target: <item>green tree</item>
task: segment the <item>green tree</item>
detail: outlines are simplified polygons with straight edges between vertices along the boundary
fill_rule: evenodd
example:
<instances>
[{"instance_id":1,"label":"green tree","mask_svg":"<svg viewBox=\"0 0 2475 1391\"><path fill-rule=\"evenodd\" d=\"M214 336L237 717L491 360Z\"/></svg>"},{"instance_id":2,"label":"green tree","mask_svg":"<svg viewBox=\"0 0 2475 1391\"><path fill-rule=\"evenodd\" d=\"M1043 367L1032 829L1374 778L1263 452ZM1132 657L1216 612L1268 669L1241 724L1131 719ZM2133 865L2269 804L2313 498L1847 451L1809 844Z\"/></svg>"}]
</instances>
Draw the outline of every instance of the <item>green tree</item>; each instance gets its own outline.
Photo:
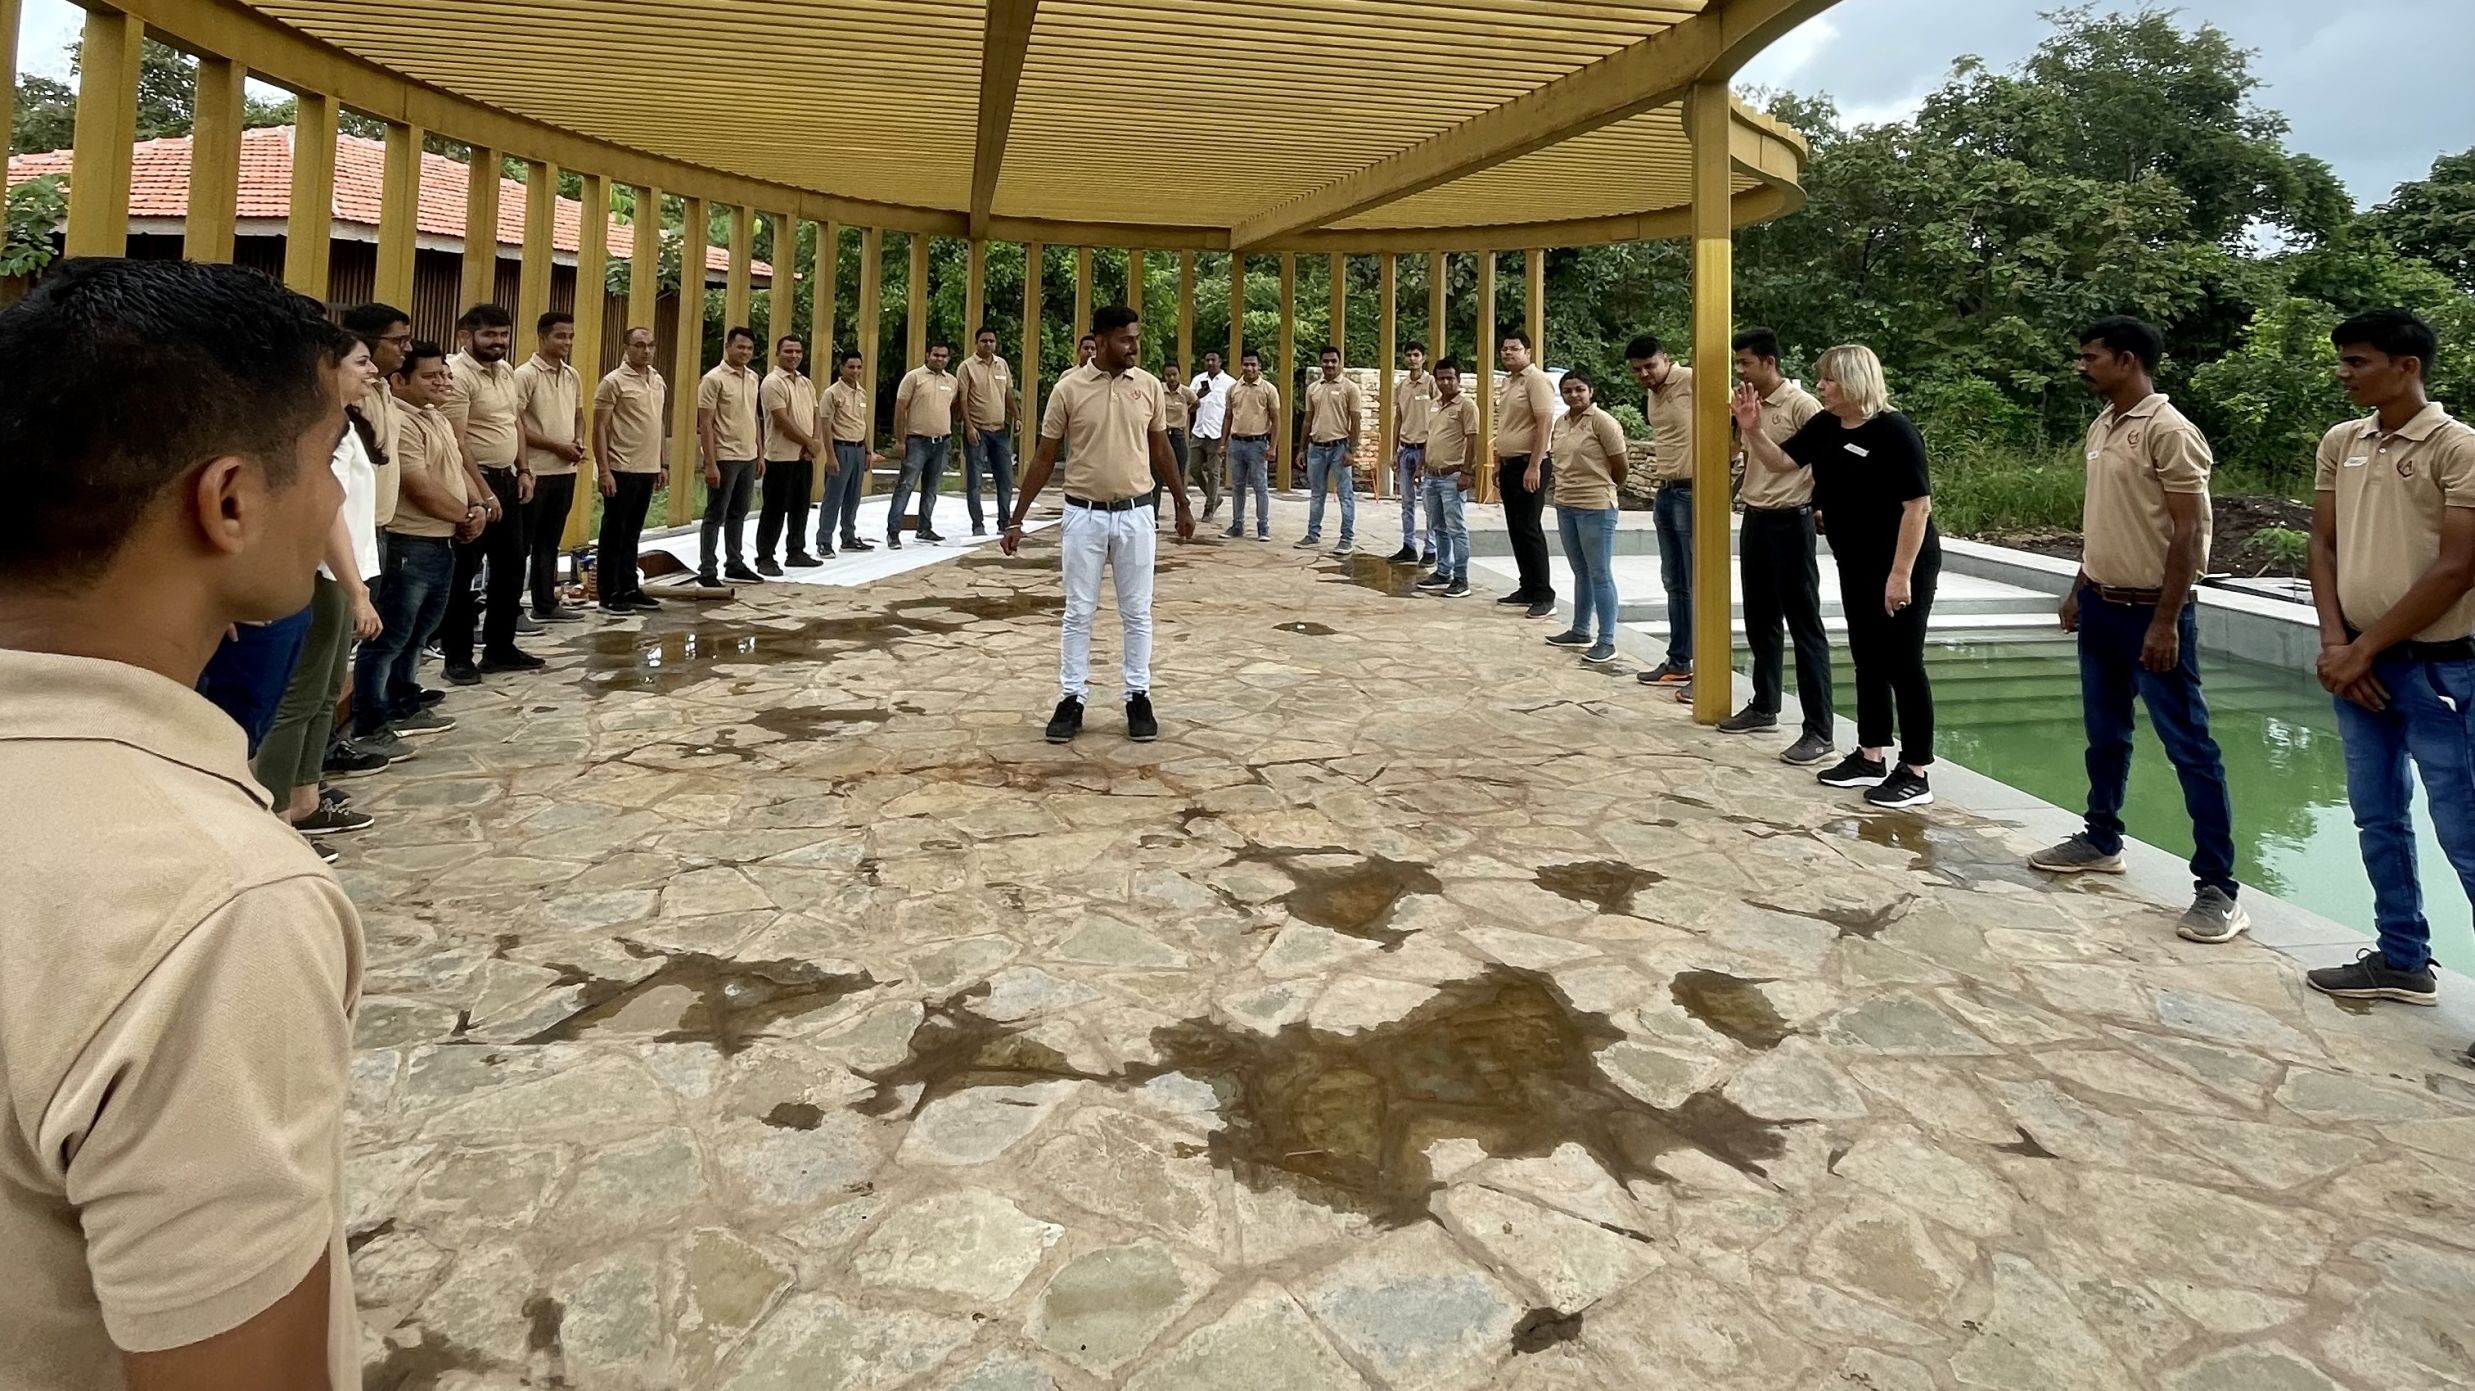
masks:
<instances>
[{"instance_id":1,"label":"green tree","mask_svg":"<svg viewBox=\"0 0 2475 1391\"><path fill-rule=\"evenodd\" d=\"M2475 146L2465 151L2438 158L2425 179L2399 185L2389 200L2367 216L2367 224L2400 251L2426 261L2448 274L2460 288L2475 294Z\"/></svg>"}]
</instances>

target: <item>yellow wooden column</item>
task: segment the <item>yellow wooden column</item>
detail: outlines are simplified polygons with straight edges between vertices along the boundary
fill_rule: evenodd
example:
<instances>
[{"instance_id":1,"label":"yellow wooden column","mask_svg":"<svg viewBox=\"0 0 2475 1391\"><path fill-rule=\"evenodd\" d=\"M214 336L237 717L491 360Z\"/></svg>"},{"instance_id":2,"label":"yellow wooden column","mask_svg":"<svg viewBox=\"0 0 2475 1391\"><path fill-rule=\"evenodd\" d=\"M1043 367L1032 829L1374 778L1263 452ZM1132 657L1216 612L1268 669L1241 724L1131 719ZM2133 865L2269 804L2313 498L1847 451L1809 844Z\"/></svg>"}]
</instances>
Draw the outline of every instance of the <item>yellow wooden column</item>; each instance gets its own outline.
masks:
<instances>
[{"instance_id":1,"label":"yellow wooden column","mask_svg":"<svg viewBox=\"0 0 2475 1391\"><path fill-rule=\"evenodd\" d=\"M1444 252L1430 252L1428 258L1428 313L1427 344L1430 364L1440 361L1449 354L1447 303L1448 271Z\"/></svg>"},{"instance_id":2,"label":"yellow wooden column","mask_svg":"<svg viewBox=\"0 0 2475 1391\"><path fill-rule=\"evenodd\" d=\"M1495 321L1496 299L1496 252L1477 252L1477 311L1473 355L1477 377L1477 403L1480 421L1479 432L1477 496L1480 501L1492 501L1495 494L1494 403L1493 381L1499 358L1499 344Z\"/></svg>"},{"instance_id":3,"label":"yellow wooden column","mask_svg":"<svg viewBox=\"0 0 2475 1391\"><path fill-rule=\"evenodd\" d=\"M524 237L521 246L519 289L515 308L516 334L512 360L522 361L529 354L539 318L550 306L558 179L555 165L530 159L524 163L526 181Z\"/></svg>"},{"instance_id":4,"label":"yellow wooden column","mask_svg":"<svg viewBox=\"0 0 2475 1391\"><path fill-rule=\"evenodd\" d=\"M1076 248L1075 319L1073 330L1079 344L1080 337L1089 333L1093 312L1093 251L1089 246L1080 246Z\"/></svg>"},{"instance_id":5,"label":"yellow wooden column","mask_svg":"<svg viewBox=\"0 0 2475 1391\"><path fill-rule=\"evenodd\" d=\"M749 327L752 297L753 211L745 205L733 205L729 211L728 243L729 259L725 286L724 331L734 326ZM764 362L768 354L759 352L759 361Z\"/></svg>"},{"instance_id":6,"label":"yellow wooden column","mask_svg":"<svg viewBox=\"0 0 2475 1391\"><path fill-rule=\"evenodd\" d=\"M906 371L925 362L929 346L931 301L930 238L926 233L916 232L909 237L909 258L906 294L907 320L907 351L904 366Z\"/></svg>"},{"instance_id":7,"label":"yellow wooden column","mask_svg":"<svg viewBox=\"0 0 2475 1391\"><path fill-rule=\"evenodd\" d=\"M630 230L630 270L626 328L645 327L654 331L657 345L655 366L659 370L661 332L657 323L659 290L659 248L661 239L663 194L659 189L640 185L633 187L634 214Z\"/></svg>"},{"instance_id":8,"label":"yellow wooden column","mask_svg":"<svg viewBox=\"0 0 2475 1391\"><path fill-rule=\"evenodd\" d=\"M1544 271L1544 250L1534 248L1525 252L1525 300L1526 328L1531 341L1533 359L1543 370L1547 363L1546 320L1546 301Z\"/></svg>"},{"instance_id":9,"label":"yellow wooden column","mask_svg":"<svg viewBox=\"0 0 2475 1391\"><path fill-rule=\"evenodd\" d=\"M1379 257L1379 283L1378 378L1379 448L1375 477L1376 497L1392 496L1398 448L1395 425L1394 402L1396 363L1398 353L1396 302L1396 256L1386 252Z\"/></svg>"},{"instance_id":10,"label":"yellow wooden column","mask_svg":"<svg viewBox=\"0 0 2475 1391\"><path fill-rule=\"evenodd\" d=\"M1189 380L1197 369L1192 359L1196 281L1195 252L1180 251L1178 261L1178 315L1174 352L1182 371Z\"/></svg>"},{"instance_id":11,"label":"yellow wooden column","mask_svg":"<svg viewBox=\"0 0 2475 1391\"><path fill-rule=\"evenodd\" d=\"M1228 351L1224 363L1224 371L1235 378L1239 373L1240 359L1245 349L1246 285L1245 257L1242 252L1232 252L1229 259L1230 290Z\"/></svg>"},{"instance_id":12,"label":"yellow wooden column","mask_svg":"<svg viewBox=\"0 0 2475 1391\"><path fill-rule=\"evenodd\" d=\"M246 68L228 59L210 56L199 59L194 110L192 160L184 234L184 259L203 262L230 262L233 258ZM0 43L14 44L14 2L0 7L0 18L10 30L0 34Z\"/></svg>"},{"instance_id":13,"label":"yellow wooden column","mask_svg":"<svg viewBox=\"0 0 2475 1391\"><path fill-rule=\"evenodd\" d=\"M21 0L0 0L0 131L13 131L15 85L17 74L17 50L22 13Z\"/></svg>"},{"instance_id":14,"label":"yellow wooden column","mask_svg":"<svg viewBox=\"0 0 2475 1391\"><path fill-rule=\"evenodd\" d=\"M1346 256L1340 253L1331 253L1328 264L1328 319L1329 343L1340 351L1344 368L1350 364L1346 329L1347 311Z\"/></svg>"},{"instance_id":15,"label":"yellow wooden column","mask_svg":"<svg viewBox=\"0 0 2475 1391\"><path fill-rule=\"evenodd\" d=\"M1142 250L1130 248L1126 251L1127 264L1123 304L1140 318L1143 313L1146 284L1146 255ZM1137 366L1143 365L1138 361Z\"/></svg>"},{"instance_id":16,"label":"yellow wooden column","mask_svg":"<svg viewBox=\"0 0 2475 1391\"><path fill-rule=\"evenodd\" d=\"M976 351L976 337L985 317L985 241L974 239L967 244L964 319L956 349L958 355Z\"/></svg>"},{"instance_id":17,"label":"yellow wooden column","mask_svg":"<svg viewBox=\"0 0 2475 1391\"><path fill-rule=\"evenodd\" d=\"M324 303L328 297L337 120L335 99L322 94L304 93L297 96L284 262L284 282L287 287Z\"/></svg>"},{"instance_id":18,"label":"yellow wooden column","mask_svg":"<svg viewBox=\"0 0 2475 1391\"><path fill-rule=\"evenodd\" d=\"M1040 393L1043 265L1044 245L1038 242L1028 242L1025 247L1025 277L1021 353L1018 369L1021 395L1021 434L1031 436L1029 440L1018 440L1018 451L1034 450L1040 425Z\"/></svg>"},{"instance_id":19,"label":"yellow wooden column","mask_svg":"<svg viewBox=\"0 0 2475 1391\"><path fill-rule=\"evenodd\" d=\"M698 514L696 492L702 473L695 401L704 369L702 358L709 209L703 199L688 197L682 201L681 275L672 351L672 371L668 385L672 415L672 465L667 510L670 525L682 525ZM659 227L658 206L653 225Z\"/></svg>"},{"instance_id":20,"label":"yellow wooden column","mask_svg":"<svg viewBox=\"0 0 2475 1391\"><path fill-rule=\"evenodd\" d=\"M1296 260L1295 253L1283 252L1279 258L1280 319L1278 332L1279 386L1282 408L1274 423L1274 447L1277 451L1279 485L1285 492L1294 486L1291 421L1302 403L1295 334Z\"/></svg>"},{"instance_id":21,"label":"yellow wooden column","mask_svg":"<svg viewBox=\"0 0 2475 1391\"><path fill-rule=\"evenodd\" d=\"M1693 397L1694 555L1692 590L1696 622L1694 637L1694 717L1700 724L1713 725L1729 716L1732 697L1732 552L1730 532L1730 362L1732 255L1730 103L1725 82L1695 83L1686 101L1686 123L1692 158L1691 184Z\"/></svg>"},{"instance_id":22,"label":"yellow wooden column","mask_svg":"<svg viewBox=\"0 0 2475 1391\"><path fill-rule=\"evenodd\" d=\"M799 281L798 224L794 215L770 212L766 217L772 232L768 302L768 355L780 340L798 333L795 325L796 293ZM813 378L815 365L812 359L808 364L808 370Z\"/></svg>"},{"instance_id":23,"label":"yellow wooden column","mask_svg":"<svg viewBox=\"0 0 2475 1391\"><path fill-rule=\"evenodd\" d=\"M67 257L126 255L137 93L144 30L142 22L126 14L97 8L88 11L84 21L64 248Z\"/></svg>"},{"instance_id":24,"label":"yellow wooden column","mask_svg":"<svg viewBox=\"0 0 2475 1391\"><path fill-rule=\"evenodd\" d=\"M811 312L808 332L811 376L820 393L839 377L841 367L837 328L838 252L841 225L830 221L819 224L811 282ZM827 481L821 461L812 472L812 502L822 502ZM830 458L831 442L828 431L822 442Z\"/></svg>"},{"instance_id":25,"label":"yellow wooden column","mask_svg":"<svg viewBox=\"0 0 2475 1391\"><path fill-rule=\"evenodd\" d=\"M872 227L863 229L861 236L861 275L859 289L859 350L863 359L863 382L866 398L866 439L873 449L877 436L877 423L874 414L878 383L878 356L882 310L882 230ZM862 493L874 492L873 469L863 476ZM894 519L888 518L889 530Z\"/></svg>"},{"instance_id":26,"label":"yellow wooden column","mask_svg":"<svg viewBox=\"0 0 2475 1391\"><path fill-rule=\"evenodd\" d=\"M462 309L495 300L500 180L500 157L498 151L488 146L470 146L464 244L461 269Z\"/></svg>"},{"instance_id":27,"label":"yellow wooden column","mask_svg":"<svg viewBox=\"0 0 2475 1391\"><path fill-rule=\"evenodd\" d=\"M386 126L379 229L373 292L376 300L410 313L412 309L422 159L422 129L393 121Z\"/></svg>"},{"instance_id":28,"label":"yellow wooden column","mask_svg":"<svg viewBox=\"0 0 2475 1391\"><path fill-rule=\"evenodd\" d=\"M579 392L587 457L580 465L575 498L566 521L561 544L572 549L591 539L598 494L592 448L594 393L600 379L606 319L610 185L603 175L588 173L581 175L579 240L575 278L574 324L575 340L571 361L581 380Z\"/></svg>"}]
</instances>

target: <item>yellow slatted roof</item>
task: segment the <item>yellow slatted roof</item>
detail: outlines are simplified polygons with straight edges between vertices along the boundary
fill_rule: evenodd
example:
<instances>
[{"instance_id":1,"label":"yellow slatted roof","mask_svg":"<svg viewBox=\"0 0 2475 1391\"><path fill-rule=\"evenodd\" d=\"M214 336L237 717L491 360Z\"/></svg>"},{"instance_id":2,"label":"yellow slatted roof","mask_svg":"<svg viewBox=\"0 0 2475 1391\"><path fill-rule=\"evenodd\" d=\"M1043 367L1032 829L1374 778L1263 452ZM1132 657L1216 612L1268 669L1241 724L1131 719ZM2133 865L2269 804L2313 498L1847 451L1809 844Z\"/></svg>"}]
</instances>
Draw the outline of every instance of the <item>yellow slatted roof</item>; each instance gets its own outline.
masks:
<instances>
[{"instance_id":1,"label":"yellow slatted roof","mask_svg":"<svg viewBox=\"0 0 2475 1391\"><path fill-rule=\"evenodd\" d=\"M1306 250L1513 246L1612 240L1680 231L1691 175L1681 102L1690 83L1724 76L1820 0L1023 0L225 0L431 89L610 146L775 187L887 208L889 225L1068 242ZM1794 133L1737 106L1730 125L1737 220L1793 209L1804 148Z\"/></svg>"}]
</instances>

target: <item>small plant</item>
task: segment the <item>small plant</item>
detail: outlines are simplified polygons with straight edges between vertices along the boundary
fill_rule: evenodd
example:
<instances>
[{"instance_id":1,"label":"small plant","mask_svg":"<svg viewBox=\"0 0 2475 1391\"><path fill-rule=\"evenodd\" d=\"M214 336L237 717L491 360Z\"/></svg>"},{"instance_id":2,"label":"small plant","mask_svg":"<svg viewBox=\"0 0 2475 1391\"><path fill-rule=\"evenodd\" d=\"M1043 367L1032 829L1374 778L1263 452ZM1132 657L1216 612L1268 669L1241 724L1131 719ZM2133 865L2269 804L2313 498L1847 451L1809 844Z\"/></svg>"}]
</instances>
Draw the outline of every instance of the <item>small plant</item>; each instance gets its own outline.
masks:
<instances>
[{"instance_id":1,"label":"small plant","mask_svg":"<svg viewBox=\"0 0 2475 1391\"><path fill-rule=\"evenodd\" d=\"M56 258L54 235L66 216L63 175L56 174L30 179L8 190L6 203L5 240L0 242L0 276L17 277L32 276Z\"/></svg>"},{"instance_id":2,"label":"small plant","mask_svg":"<svg viewBox=\"0 0 2475 1391\"><path fill-rule=\"evenodd\" d=\"M2286 527L2272 527L2257 532L2253 539L2261 554L2268 558L2265 570L2277 570L2300 574L2308 562L2310 539L2308 532Z\"/></svg>"}]
</instances>

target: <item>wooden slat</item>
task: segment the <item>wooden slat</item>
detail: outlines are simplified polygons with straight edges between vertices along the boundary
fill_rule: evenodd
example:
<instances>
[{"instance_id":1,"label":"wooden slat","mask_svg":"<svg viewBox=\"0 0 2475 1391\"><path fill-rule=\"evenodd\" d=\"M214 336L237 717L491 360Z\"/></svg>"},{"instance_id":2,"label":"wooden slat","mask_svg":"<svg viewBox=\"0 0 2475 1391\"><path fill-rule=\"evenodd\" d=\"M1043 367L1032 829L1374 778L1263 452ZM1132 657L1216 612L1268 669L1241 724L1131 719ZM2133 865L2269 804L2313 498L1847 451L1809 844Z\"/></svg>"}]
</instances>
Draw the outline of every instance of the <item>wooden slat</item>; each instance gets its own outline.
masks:
<instances>
[{"instance_id":1,"label":"wooden slat","mask_svg":"<svg viewBox=\"0 0 2475 1391\"><path fill-rule=\"evenodd\" d=\"M1732 247L1729 186L1729 101L1725 83L1697 84L1688 102L1688 128L1695 145L1691 311L1694 375L1692 387L1694 506L1693 608L1702 621L1695 624L1692 660L1699 679L1694 684L1693 716L1698 723L1713 726L1729 716L1732 697L1732 578L1730 534L1730 366Z\"/></svg>"},{"instance_id":2,"label":"wooden slat","mask_svg":"<svg viewBox=\"0 0 2475 1391\"><path fill-rule=\"evenodd\" d=\"M1283 407L1274 423L1274 444L1279 460L1279 486L1285 491L1294 486L1291 421L1302 404L1295 331L1296 254L1283 252L1280 257L1280 312L1278 338L1279 390Z\"/></svg>"},{"instance_id":3,"label":"wooden slat","mask_svg":"<svg viewBox=\"0 0 2475 1391\"><path fill-rule=\"evenodd\" d=\"M375 300L410 312L414 296L418 213L423 131L396 121L386 125L379 231L373 285Z\"/></svg>"},{"instance_id":4,"label":"wooden slat","mask_svg":"<svg viewBox=\"0 0 2475 1391\"><path fill-rule=\"evenodd\" d=\"M571 550L589 541L597 491L593 458L593 397L603 356L606 326L608 249L610 202L608 181L599 174L581 175L579 243L575 273L575 342L571 361L581 379L579 395L587 459L580 465L576 493L563 529L562 544Z\"/></svg>"},{"instance_id":5,"label":"wooden slat","mask_svg":"<svg viewBox=\"0 0 2475 1391\"><path fill-rule=\"evenodd\" d=\"M88 11L84 22L64 246L65 256L123 256L126 252L137 91L144 25L132 15L97 8Z\"/></svg>"},{"instance_id":6,"label":"wooden slat","mask_svg":"<svg viewBox=\"0 0 2475 1391\"><path fill-rule=\"evenodd\" d=\"M316 94L300 94L296 103L283 277L288 288L323 302L328 298L338 110L332 98Z\"/></svg>"},{"instance_id":7,"label":"wooden slat","mask_svg":"<svg viewBox=\"0 0 2475 1391\"><path fill-rule=\"evenodd\" d=\"M696 398L703 370L704 287L702 273L691 268L683 276L671 346L670 406L672 413L672 467L667 509L669 525L683 525L694 517L703 464L697 427ZM689 197L682 200L681 241L683 269L705 266L708 241L708 204L701 198ZM651 224L658 227L658 211Z\"/></svg>"},{"instance_id":8,"label":"wooden slat","mask_svg":"<svg viewBox=\"0 0 2475 1391\"><path fill-rule=\"evenodd\" d=\"M499 151L490 147L472 146L469 153L468 182L461 276L463 308L492 301L496 297L498 242L498 208L501 180Z\"/></svg>"},{"instance_id":9,"label":"wooden slat","mask_svg":"<svg viewBox=\"0 0 2475 1391\"><path fill-rule=\"evenodd\" d=\"M1474 332L1473 355L1475 362L1479 424L1478 456L1479 472L1476 500L1484 502L1494 500L1495 451L1494 440L1495 407L1493 381L1499 357L1496 323L1497 258L1492 250L1477 254L1477 315Z\"/></svg>"},{"instance_id":10,"label":"wooden slat","mask_svg":"<svg viewBox=\"0 0 2475 1391\"><path fill-rule=\"evenodd\" d=\"M555 167L539 161L525 162L525 229L521 250L518 301L515 307L517 355L519 361L524 351L522 345L532 341L539 317L550 305L558 179Z\"/></svg>"},{"instance_id":11,"label":"wooden slat","mask_svg":"<svg viewBox=\"0 0 2475 1391\"><path fill-rule=\"evenodd\" d=\"M191 169L184 232L184 258L195 261L228 262L233 259L246 70L227 58L205 57L198 63L194 111ZM13 31L0 38L0 42L14 45ZM0 13L0 22L15 25L11 15Z\"/></svg>"},{"instance_id":12,"label":"wooden slat","mask_svg":"<svg viewBox=\"0 0 2475 1391\"><path fill-rule=\"evenodd\" d=\"M929 321L931 302L929 239L915 232L909 239L909 257L906 284L907 328L907 353L903 365L906 371L925 363L929 344Z\"/></svg>"},{"instance_id":13,"label":"wooden slat","mask_svg":"<svg viewBox=\"0 0 2475 1391\"><path fill-rule=\"evenodd\" d=\"M1398 355L1396 303L1396 258L1390 254L1379 256L1379 288L1377 369L1378 377L1379 451L1375 476L1377 497L1389 496L1397 485L1394 477L1398 446L1394 413L1395 371Z\"/></svg>"}]
</instances>

